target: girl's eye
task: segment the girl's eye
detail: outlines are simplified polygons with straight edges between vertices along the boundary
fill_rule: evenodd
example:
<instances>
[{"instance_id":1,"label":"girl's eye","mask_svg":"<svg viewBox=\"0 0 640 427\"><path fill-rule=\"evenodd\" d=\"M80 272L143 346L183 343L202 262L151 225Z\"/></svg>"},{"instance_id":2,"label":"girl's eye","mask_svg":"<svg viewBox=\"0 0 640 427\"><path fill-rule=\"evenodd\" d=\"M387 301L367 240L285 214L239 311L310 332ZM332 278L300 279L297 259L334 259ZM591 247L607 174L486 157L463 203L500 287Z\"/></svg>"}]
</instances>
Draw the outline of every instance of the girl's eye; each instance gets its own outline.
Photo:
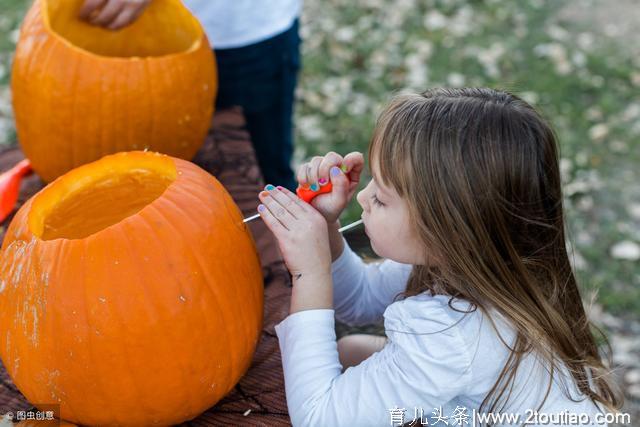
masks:
<instances>
[{"instance_id":1,"label":"girl's eye","mask_svg":"<svg viewBox=\"0 0 640 427\"><path fill-rule=\"evenodd\" d=\"M384 206L385 205L381 202L380 201L375 194L374 194L371 198L374 203L375 204L380 206Z\"/></svg>"}]
</instances>

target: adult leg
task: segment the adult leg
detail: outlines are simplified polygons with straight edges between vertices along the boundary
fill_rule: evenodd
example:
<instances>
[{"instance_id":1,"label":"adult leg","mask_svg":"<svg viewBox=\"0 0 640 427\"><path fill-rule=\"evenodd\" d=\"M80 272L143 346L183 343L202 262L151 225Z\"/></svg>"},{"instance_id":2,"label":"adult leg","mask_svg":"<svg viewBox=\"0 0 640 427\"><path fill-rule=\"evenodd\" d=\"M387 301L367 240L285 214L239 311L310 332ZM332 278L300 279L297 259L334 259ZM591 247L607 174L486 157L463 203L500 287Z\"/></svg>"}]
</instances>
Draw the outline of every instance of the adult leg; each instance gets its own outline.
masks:
<instances>
[{"instance_id":1,"label":"adult leg","mask_svg":"<svg viewBox=\"0 0 640 427\"><path fill-rule=\"evenodd\" d=\"M297 84L297 76L300 66L300 55L299 51L300 39L298 33L298 23L296 20L292 27L278 38L274 55L281 58L281 68L273 80L276 95L269 106L258 111L253 111L249 108L245 109L245 114L247 121L247 127L250 132L257 158L266 183L283 186L294 192L297 185L291 163L294 148L293 137L293 118L295 95L295 88Z\"/></svg>"},{"instance_id":2,"label":"adult leg","mask_svg":"<svg viewBox=\"0 0 640 427\"><path fill-rule=\"evenodd\" d=\"M238 104L242 107L258 162L266 183L284 186L292 190L297 186L291 164L293 149L293 108L295 87L297 83L297 75L300 65L298 22L297 19L290 29L267 40L239 48L215 50L219 73L219 91L216 103L218 109Z\"/></svg>"},{"instance_id":3,"label":"adult leg","mask_svg":"<svg viewBox=\"0 0 640 427\"><path fill-rule=\"evenodd\" d=\"M291 161L293 150L291 119L291 112L287 112L293 106L285 100L278 100L269 110L258 112L245 112L248 130L251 136L257 159L266 183L283 186L294 192L297 186L291 166Z\"/></svg>"}]
</instances>

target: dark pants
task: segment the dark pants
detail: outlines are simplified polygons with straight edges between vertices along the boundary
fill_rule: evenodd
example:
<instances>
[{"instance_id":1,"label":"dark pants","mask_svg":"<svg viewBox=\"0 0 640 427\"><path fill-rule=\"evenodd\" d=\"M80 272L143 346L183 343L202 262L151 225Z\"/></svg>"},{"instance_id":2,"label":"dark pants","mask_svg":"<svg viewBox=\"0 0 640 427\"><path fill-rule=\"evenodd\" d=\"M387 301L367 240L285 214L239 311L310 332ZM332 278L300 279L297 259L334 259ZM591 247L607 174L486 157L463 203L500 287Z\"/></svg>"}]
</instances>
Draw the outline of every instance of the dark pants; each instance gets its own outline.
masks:
<instances>
[{"instance_id":1,"label":"dark pants","mask_svg":"<svg viewBox=\"0 0 640 427\"><path fill-rule=\"evenodd\" d=\"M298 19L289 29L269 39L245 47L215 50L219 76L219 90L216 102L216 108L220 109L238 105L243 108L254 149L266 183L285 186L294 192L297 185L291 165L293 150L293 136L292 123L294 92L297 82L297 74L300 67L300 39L298 31Z\"/></svg>"}]
</instances>

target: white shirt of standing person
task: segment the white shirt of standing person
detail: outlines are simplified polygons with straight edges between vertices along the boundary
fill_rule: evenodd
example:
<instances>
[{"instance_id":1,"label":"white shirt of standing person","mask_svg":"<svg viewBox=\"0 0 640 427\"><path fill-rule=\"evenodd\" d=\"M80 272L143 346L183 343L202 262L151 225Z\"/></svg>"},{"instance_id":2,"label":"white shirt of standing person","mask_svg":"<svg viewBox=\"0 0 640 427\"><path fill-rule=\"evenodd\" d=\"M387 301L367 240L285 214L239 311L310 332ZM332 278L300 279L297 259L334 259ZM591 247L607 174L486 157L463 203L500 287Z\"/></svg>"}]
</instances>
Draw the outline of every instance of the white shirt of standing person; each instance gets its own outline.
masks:
<instances>
[{"instance_id":1,"label":"white shirt of standing person","mask_svg":"<svg viewBox=\"0 0 640 427\"><path fill-rule=\"evenodd\" d=\"M217 49L237 48L257 43L281 33L290 28L294 21L301 14L302 0L183 0L183 2L200 21L212 46Z\"/></svg>"},{"instance_id":2,"label":"white shirt of standing person","mask_svg":"<svg viewBox=\"0 0 640 427\"><path fill-rule=\"evenodd\" d=\"M478 425L477 409L496 381L511 351L504 345L484 313L479 309L469 314L470 303L460 299L449 302L449 296L422 294L394 302L394 297L405 288L412 266L388 260L367 264L351 249L343 238L345 247L342 254L332 264L334 309L303 310L290 315L275 327L281 350L289 414L294 427L389 426L420 419L415 425L452 425L470 426ZM555 371L553 378L540 358L531 353L524 357L516 375L508 407L500 412L520 422L512 423L507 417L493 424L503 426L522 425L529 419L527 426L567 425L566 418L574 414L590 421L579 426L606 426L600 410L578 390L566 369ZM334 317L348 325L357 326L383 321L388 342L383 348L356 366L342 370L337 349ZM515 338L514 329L493 310L491 314L502 337L511 347ZM538 409L552 379L549 394L543 407ZM563 395L563 381L566 386L575 402Z\"/></svg>"}]
</instances>

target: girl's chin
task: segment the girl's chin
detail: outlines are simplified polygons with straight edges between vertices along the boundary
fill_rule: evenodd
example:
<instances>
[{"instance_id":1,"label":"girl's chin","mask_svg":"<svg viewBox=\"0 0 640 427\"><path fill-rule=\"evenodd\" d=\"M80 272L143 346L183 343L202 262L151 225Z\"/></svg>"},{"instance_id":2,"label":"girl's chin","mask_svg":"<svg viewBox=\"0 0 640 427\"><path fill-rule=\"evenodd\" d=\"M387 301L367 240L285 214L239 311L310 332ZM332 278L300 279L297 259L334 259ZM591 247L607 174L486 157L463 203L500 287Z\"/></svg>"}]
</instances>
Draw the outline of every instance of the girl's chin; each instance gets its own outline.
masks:
<instances>
[{"instance_id":1,"label":"girl's chin","mask_svg":"<svg viewBox=\"0 0 640 427\"><path fill-rule=\"evenodd\" d=\"M367 236L370 242L370 244L372 247L373 248L375 244L374 241L374 240L368 233Z\"/></svg>"},{"instance_id":2,"label":"girl's chin","mask_svg":"<svg viewBox=\"0 0 640 427\"><path fill-rule=\"evenodd\" d=\"M372 239L367 230L366 225L365 226L364 231L367 236L368 237L370 242L370 246L373 251L376 255L380 256L380 255L376 249L374 240Z\"/></svg>"},{"instance_id":3,"label":"girl's chin","mask_svg":"<svg viewBox=\"0 0 640 427\"><path fill-rule=\"evenodd\" d=\"M370 242L370 246L372 250L378 257L382 257L382 256L377 249L374 240L373 240L370 238L369 237Z\"/></svg>"}]
</instances>

